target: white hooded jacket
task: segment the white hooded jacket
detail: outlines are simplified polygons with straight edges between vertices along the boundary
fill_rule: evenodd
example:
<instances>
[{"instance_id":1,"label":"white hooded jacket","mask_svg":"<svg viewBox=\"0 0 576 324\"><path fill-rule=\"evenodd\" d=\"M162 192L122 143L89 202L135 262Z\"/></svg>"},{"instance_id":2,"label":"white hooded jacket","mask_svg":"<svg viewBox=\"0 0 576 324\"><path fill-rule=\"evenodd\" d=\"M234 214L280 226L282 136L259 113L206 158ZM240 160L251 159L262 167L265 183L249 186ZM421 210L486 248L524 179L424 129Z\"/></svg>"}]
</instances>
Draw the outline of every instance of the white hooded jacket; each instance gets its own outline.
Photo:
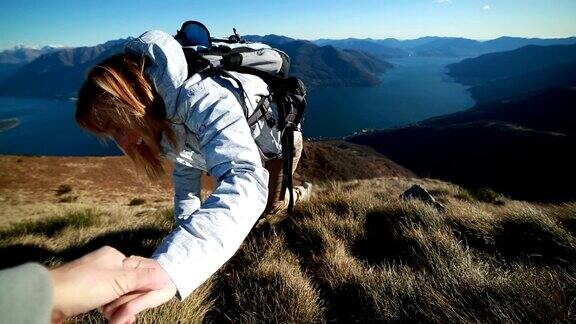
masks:
<instances>
[{"instance_id":1,"label":"white hooded jacket","mask_svg":"<svg viewBox=\"0 0 576 324\"><path fill-rule=\"evenodd\" d=\"M144 72L152 82L165 103L167 115L178 140L178 147L173 149L164 136L162 140L163 155L175 162L173 176L176 226L152 255L167 272L178 289L178 296L182 300L220 268L237 250L265 208L268 192L268 173L261 162L266 156L278 154L281 150L279 131L269 128L262 120L252 132L249 127L238 99L239 92L234 81L223 77L203 77L196 75L187 80L187 66L185 57L180 45L173 37L163 31L150 31L126 44L126 52L135 55L145 55L149 62ZM235 73L247 94L246 104L252 110L263 95L268 95L267 85L260 79L251 75ZM206 170L218 181L214 191L202 204L200 200L200 182L201 170Z\"/></svg>"}]
</instances>

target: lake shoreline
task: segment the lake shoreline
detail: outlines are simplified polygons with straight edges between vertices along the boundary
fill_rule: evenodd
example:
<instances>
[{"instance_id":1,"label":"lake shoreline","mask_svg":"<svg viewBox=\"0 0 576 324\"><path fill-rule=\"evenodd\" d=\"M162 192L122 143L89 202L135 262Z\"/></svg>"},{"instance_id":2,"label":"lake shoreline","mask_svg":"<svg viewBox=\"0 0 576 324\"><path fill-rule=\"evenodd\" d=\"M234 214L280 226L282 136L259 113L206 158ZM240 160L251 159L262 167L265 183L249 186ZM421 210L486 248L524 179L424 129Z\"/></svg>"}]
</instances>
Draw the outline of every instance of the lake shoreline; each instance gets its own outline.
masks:
<instances>
[{"instance_id":1,"label":"lake shoreline","mask_svg":"<svg viewBox=\"0 0 576 324\"><path fill-rule=\"evenodd\" d=\"M429 118L452 113L473 107L475 103L464 86L447 77L445 66L449 63L458 61L458 58L415 58L390 59L394 67L382 74L380 85L368 87L353 86L349 87L325 87L310 89L308 97L308 107L302 127L304 138L311 140L345 140L349 137L370 131L405 127ZM122 154L112 142L105 147L92 135L77 126L74 119L75 101L70 99L47 99L12 97L1 96L0 101L0 120L17 119L21 122L17 125L10 121L0 133L0 154L52 156L117 156Z\"/></svg>"},{"instance_id":2,"label":"lake shoreline","mask_svg":"<svg viewBox=\"0 0 576 324\"><path fill-rule=\"evenodd\" d=\"M314 139L328 139L343 138L372 130L394 129L411 125L426 119L472 108L476 103L468 91L468 87L461 84L447 75L446 65L461 60L461 58L431 58L409 57L388 60L394 67L381 75L381 84L374 87L327 87L317 88L309 92L308 100L309 106L306 118L303 124L304 137Z\"/></svg>"},{"instance_id":3,"label":"lake shoreline","mask_svg":"<svg viewBox=\"0 0 576 324\"><path fill-rule=\"evenodd\" d=\"M0 132L2 132L18 127L20 124L20 120L17 118L7 118L9 119L4 119L0 120Z\"/></svg>"}]
</instances>

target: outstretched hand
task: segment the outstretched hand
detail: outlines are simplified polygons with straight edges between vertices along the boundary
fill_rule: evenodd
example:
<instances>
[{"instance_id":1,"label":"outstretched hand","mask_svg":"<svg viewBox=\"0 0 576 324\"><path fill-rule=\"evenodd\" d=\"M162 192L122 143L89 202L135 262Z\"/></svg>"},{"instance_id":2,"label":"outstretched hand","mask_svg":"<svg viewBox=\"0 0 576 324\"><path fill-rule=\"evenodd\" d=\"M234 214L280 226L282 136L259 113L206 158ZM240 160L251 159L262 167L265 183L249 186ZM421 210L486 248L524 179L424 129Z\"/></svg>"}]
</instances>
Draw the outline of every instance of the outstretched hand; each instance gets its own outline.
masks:
<instances>
[{"instance_id":1,"label":"outstretched hand","mask_svg":"<svg viewBox=\"0 0 576 324\"><path fill-rule=\"evenodd\" d=\"M111 302L132 292L149 292L153 293L173 283L161 267L143 267L129 266L123 262L126 258L122 253L111 247L103 247L73 261L51 270L54 290L54 299L52 317L53 322L60 323L69 317L83 313Z\"/></svg>"},{"instance_id":2,"label":"outstretched hand","mask_svg":"<svg viewBox=\"0 0 576 324\"><path fill-rule=\"evenodd\" d=\"M155 289L148 291L135 291L127 294L113 301L102 308L103 315L109 320L111 324L121 324L134 322L137 314L147 309L159 306L170 300L176 295L177 289L173 282L169 279L168 275L156 260L136 256L132 256L124 260L124 268L137 270L144 269L152 269L155 271L162 272L168 280L164 281L163 285L159 286Z\"/></svg>"}]
</instances>

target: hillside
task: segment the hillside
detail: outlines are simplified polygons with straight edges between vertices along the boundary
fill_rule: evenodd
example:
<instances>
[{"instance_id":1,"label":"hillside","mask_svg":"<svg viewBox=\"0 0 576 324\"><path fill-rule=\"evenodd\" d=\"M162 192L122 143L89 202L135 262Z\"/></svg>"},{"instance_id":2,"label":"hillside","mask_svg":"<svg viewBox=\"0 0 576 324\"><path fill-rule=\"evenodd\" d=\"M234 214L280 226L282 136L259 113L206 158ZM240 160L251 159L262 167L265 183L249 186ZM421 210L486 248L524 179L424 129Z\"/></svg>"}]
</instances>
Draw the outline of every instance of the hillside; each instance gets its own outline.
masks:
<instances>
[{"instance_id":1,"label":"hillside","mask_svg":"<svg viewBox=\"0 0 576 324\"><path fill-rule=\"evenodd\" d=\"M65 48L38 54L34 60L28 61L19 60L17 64L10 64L5 67L0 66L0 95L32 97L65 98L75 97L89 69L107 57L122 52L126 39L110 41L93 47ZM390 64L373 55L350 50L341 50L330 46L320 47L310 42L304 41L296 41L290 38L275 35L249 36L251 40L264 42L283 50L291 56L291 73L304 80L308 87L327 86L344 86L353 85L366 86L377 85L380 81L379 76L392 66ZM17 58L6 51L0 53L0 59L5 58L11 62Z\"/></svg>"},{"instance_id":2,"label":"hillside","mask_svg":"<svg viewBox=\"0 0 576 324\"><path fill-rule=\"evenodd\" d=\"M464 38L454 38L451 37L447 38L438 38L417 46L412 49L419 56L442 57L459 57L474 56L483 51L481 42Z\"/></svg>"},{"instance_id":3,"label":"hillside","mask_svg":"<svg viewBox=\"0 0 576 324\"><path fill-rule=\"evenodd\" d=\"M161 206L171 202L173 193L170 178L167 177L156 183L151 183L141 176L138 176L131 163L126 157L56 157L10 156L0 156L0 201L4 208L0 208L0 220L13 221L22 217L29 218L40 217L46 213L46 209L52 210L60 204L71 202L86 205L94 204L106 206L126 206L134 199L142 199L152 206ZM301 180L311 181L317 183L338 180L364 179L379 177L416 177L413 173L366 147L342 141L328 141L324 142L307 142L302 153L302 159L295 176L296 183ZM212 189L214 180L207 176L203 176L203 186L205 193ZM171 173L171 163L167 162L166 169ZM69 191L62 192L60 187L69 187ZM359 166L354 168L349 165Z\"/></svg>"},{"instance_id":4,"label":"hillside","mask_svg":"<svg viewBox=\"0 0 576 324\"><path fill-rule=\"evenodd\" d=\"M402 48L401 47L401 41L393 42L389 40L385 42L371 39L364 39L349 38L345 39L336 40L326 39L320 39L313 42L320 46L333 46L342 49L351 49L365 52L381 56L386 58L403 57L408 56L410 52Z\"/></svg>"},{"instance_id":5,"label":"hillside","mask_svg":"<svg viewBox=\"0 0 576 324\"><path fill-rule=\"evenodd\" d=\"M430 125L443 126L452 124L467 123L481 120L492 121L501 121L506 123L515 124L526 128L537 129L569 135L576 135L576 109L574 109L576 102L576 80L573 81L573 86L563 87L557 87L541 92L537 92L526 95L520 95L508 97L502 102L481 104L467 110L454 113L429 119L419 123L422 125Z\"/></svg>"},{"instance_id":6,"label":"hillside","mask_svg":"<svg viewBox=\"0 0 576 324\"><path fill-rule=\"evenodd\" d=\"M31 62L40 56L44 54L56 51L58 48L49 46L45 46L41 48L30 48L23 46L15 46L17 47L0 52L0 82L2 82L11 76L21 67Z\"/></svg>"},{"instance_id":7,"label":"hillside","mask_svg":"<svg viewBox=\"0 0 576 324\"><path fill-rule=\"evenodd\" d=\"M508 97L519 96L534 93L543 92L550 89L558 88L563 86L576 84L576 56L574 61L568 63L558 64L553 64L528 73L513 77L489 81L479 85L469 88L468 90L477 103L482 103L498 101Z\"/></svg>"},{"instance_id":8,"label":"hillside","mask_svg":"<svg viewBox=\"0 0 576 324\"><path fill-rule=\"evenodd\" d=\"M515 50L523 47L536 45L541 46L571 45L576 44L576 37L557 39L524 38L514 37L501 37L493 40L481 41L452 37L439 37L430 40L413 48L414 52L422 56L436 56L443 57L447 56L458 57L466 57L482 55L483 54Z\"/></svg>"},{"instance_id":9,"label":"hillside","mask_svg":"<svg viewBox=\"0 0 576 324\"><path fill-rule=\"evenodd\" d=\"M373 55L352 50L344 50L338 49L332 46L319 46L307 41L293 41L284 43L277 46L282 50L288 54L291 58L291 67L290 72L303 80L308 87L329 86L368 86L375 85L380 83L379 75L383 73L388 69L392 67L392 65Z\"/></svg>"},{"instance_id":10,"label":"hillside","mask_svg":"<svg viewBox=\"0 0 576 324\"><path fill-rule=\"evenodd\" d=\"M514 37L505 36L495 39L482 42L486 53L494 52L498 52L509 51L530 45L544 46L561 45L569 45L576 44L576 37L558 38L550 38L546 39L538 38L530 38Z\"/></svg>"},{"instance_id":11,"label":"hillside","mask_svg":"<svg viewBox=\"0 0 576 324\"><path fill-rule=\"evenodd\" d=\"M468 85L475 86L484 84L490 82L508 78L521 76L554 65L570 63L576 61L576 45L535 46L531 45L511 51L487 54L474 58L466 59L458 63L451 64L447 66L450 76L454 77L458 82Z\"/></svg>"},{"instance_id":12,"label":"hillside","mask_svg":"<svg viewBox=\"0 0 576 324\"><path fill-rule=\"evenodd\" d=\"M122 51L124 44L127 40L121 39L90 47L66 48L42 55L33 61L21 67L11 76L0 85L0 94L3 95L33 97L40 97L63 98L75 97L83 81L88 70L105 58Z\"/></svg>"},{"instance_id":13,"label":"hillside","mask_svg":"<svg viewBox=\"0 0 576 324\"><path fill-rule=\"evenodd\" d=\"M182 303L175 300L139 316L141 322L158 323L236 322L425 322L571 322L576 320L572 305L576 295L576 271L572 265L576 262L576 205L536 205L509 199L485 192L470 191L441 181L389 175L381 178L317 183L312 200L297 207L295 215L272 228L266 226L254 229L240 249L226 265ZM126 254L148 255L170 230L173 217L169 201L159 202L147 200L137 206L127 206L126 202L132 195L128 188L119 189L116 182L107 183L102 178L91 185L94 191L127 192L121 204L81 203L89 191L72 203L54 203L34 220L23 219L6 221L0 227L0 253L1 267L33 260L51 264L72 259L105 244L116 247ZM119 175L119 157L112 163L105 162L90 173L91 167L103 159L70 158L62 161L59 182L80 181L71 188L73 193L85 178L96 179L90 174L100 174L109 168ZM412 184L422 184L446 206L443 212L419 201L403 201L397 197ZM23 166L41 157L2 157L2 164L11 168L30 169ZM28 173L20 182L34 182L44 178L55 178L52 166ZM75 318L73 322L104 323L102 316L95 312ZM368 155L351 162L356 169L380 169L379 165L362 165L367 157L382 158L364 151ZM37 200L32 193L19 192L23 202ZM338 153L338 144L323 143ZM307 163L315 164L307 153ZM54 190L41 183L43 190ZM17 210L18 206L11 205L8 210Z\"/></svg>"},{"instance_id":14,"label":"hillside","mask_svg":"<svg viewBox=\"0 0 576 324\"><path fill-rule=\"evenodd\" d=\"M510 97L526 95L531 95L552 89L576 84L576 45L558 45L556 46L528 46L512 51L484 55L447 66L450 76L454 77L458 82L473 86L468 90L475 100L480 103L496 102Z\"/></svg>"},{"instance_id":15,"label":"hillside","mask_svg":"<svg viewBox=\"0 0 576 324\"><path fill-rule=\"evenodd\" d=\"M28 63L32 61L42 55L48 53L58 50L59 49L55 47L47 46L40 48L31 48L23 46L17 46L13 48L5 50L0 53L0 64L23 64Z\"/></svg>"},{"instance_id":16,"label":"hillside","mask_svg":"<svg viewBox=\"0 0 576 324\"><path fill-rule=\"evenodd\" d=\"M297 40L292 38L280 35L270 34L262 36L258 35L245 35L241 36L242 39L247 41L250 42L258 42L267 44L272 47L278 47L282 45Z\"/></svg>"},{"instance_id":17,"label":"hillside","mask_svg":"<svg viewBox=\"0 0 576 324\"><path fill-rule=\"evenodd\" d=\"M550 90L548 92L510 98L500 103L480 105L468 110L431 119L414 125L393 130L378 131L349 138L352 142L370 146L395 161L420 175L443 179L474 187L488 187L516 198L543 201L563 201L576 199L576 191L572 185L576 180L576 158L570 153L576 143L575 130L576 89L572 87Z\"/></svg>"}]
</instances>

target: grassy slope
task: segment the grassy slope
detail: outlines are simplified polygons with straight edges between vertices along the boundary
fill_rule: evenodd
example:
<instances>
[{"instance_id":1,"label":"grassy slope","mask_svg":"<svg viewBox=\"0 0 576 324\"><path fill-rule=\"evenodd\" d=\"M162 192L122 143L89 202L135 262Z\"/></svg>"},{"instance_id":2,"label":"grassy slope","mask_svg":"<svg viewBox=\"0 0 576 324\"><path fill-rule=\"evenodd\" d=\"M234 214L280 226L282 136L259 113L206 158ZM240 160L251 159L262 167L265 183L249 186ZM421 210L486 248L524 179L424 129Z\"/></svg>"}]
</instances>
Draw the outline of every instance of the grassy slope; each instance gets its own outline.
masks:
<instances>
[{"instance_id":1,"label":"grassy slope","mask_svg":"<svg viewBox=\"0 0 576 324\"><path fill-rule=\"evenodd\" d=\"M197 322L202 321L271 322L380 321L413 320L431 322L522 322L575 321L576 275L576 204L538 205L475 193L441 181L390 175L382 178L333 182L325 181L318 185L311 201L298 207L295 215L272 229L268 227L253 230L239 252L215 275L182 304L174 301L146 313L140 318L143 323ZM0 267L31 260L52 263L69 260L104 244L115 246L127 254L148 255L170 229L172 212L167 203L164 208L148 202L136 207L108 204L90 207L60 203L55 210L39 220L18 222L0 227ZM398 199L399 194L414 183L422 184L447 206L444 214L418 201L405 202ZM74 319L79 322L102 322L101 318L96 312Z\"/></svg>"},{"instance_id":2,"label":"grassy slope","mask_svg":"<svg viewBox=\"0 0 576 324\"><path fill-rule=\"evenodd\" d=\"M135 172L130 161L124 157L86 157L82 158L68 157L0 156L0 208L0 226L4 223L15 222L21 219L30 219L43 218L47 213L58 214L62 203L70 203L78 207L94 205L116 207L127 207L131 201L139 199L145 201L148 208L162 208L171 204L173 194L170 177L166 177L152 184ZM365 147L342 141L330 141L326 142L307 142L295 177L296 181L304 179L318 183L329 179L340 180L361 179L386 176L414 176L413 173L397 165L383 156ZM202 181L205 194L213 187L213 179L205 176ZM68 188L67 192L59 191L60 186ZM171 172L171 165L167 163L167 172Z\"/></svg>"},{"instance_id":3,"label":"grassy slope","mask_svg":"<svg viewBox=\"0 0 576 324\"><path fill-rule=\"evenodd\" d=\"M454 182L468 186L487 187L515 198L537 201L571 201L576 199L576 191L572 184L576 179L574 168L576 160L571 152L576 143L576 87L554 88L542 93L512 97L506 102L486 104L460 112L437 117L398 129L376 131L349 137L350 141L370 146L418 174Z\"/></svg>"},{"instance_id":4,"label":"grassy slope","mask_svg":"<svg viewBox=\"0 0 576 324\"><path fill-rule=\"evenodd\" d=\"M383 321L404 320L433 321L511 321L515 322L574 321L574 300L576 296L576 271L573 266L576 259L576 205L540 206L505 199L497 205L477 201L459 187L433 180L409 180L398 178L382 178L369 180L333 183L321 188L310 202L299 207L296 215L273 229L255 229L241 249L230 262L181 305L175 301L143 315L143 322L153 323L160 322L235 321L305 322L339 320ZM63 210L62 217L34 225L5 227L0 233L0 258L5 266L27 260L54 262L72 259L103 244L115 246L128 254L149 254L171 227L171 210L141 212L109 209ZM420 202L403 202L396 197L413 182L424 184L448 206L444 214ZM99 314L93 313L76 320L100 322Z\"/></svg>"}]
</instances>

